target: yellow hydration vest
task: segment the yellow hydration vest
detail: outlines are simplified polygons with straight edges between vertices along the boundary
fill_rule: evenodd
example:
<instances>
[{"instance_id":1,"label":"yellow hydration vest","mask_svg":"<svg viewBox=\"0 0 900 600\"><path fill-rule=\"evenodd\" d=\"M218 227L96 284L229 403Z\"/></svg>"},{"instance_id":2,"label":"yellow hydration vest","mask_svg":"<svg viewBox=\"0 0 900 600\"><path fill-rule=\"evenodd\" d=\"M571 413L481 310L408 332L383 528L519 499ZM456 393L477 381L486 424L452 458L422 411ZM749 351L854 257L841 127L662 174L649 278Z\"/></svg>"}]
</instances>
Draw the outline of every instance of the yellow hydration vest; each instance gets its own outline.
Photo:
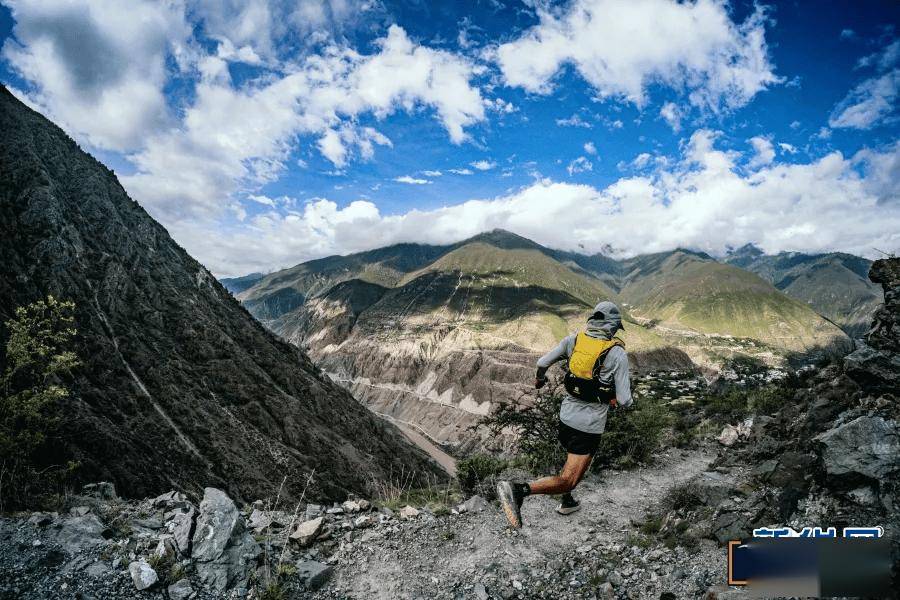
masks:
<instances>
[{"instance_id":1,"label":"yellow hydration vest","mask_svg":"<svg viewBox=\"0 0 900 600\"><path fill-rule=\"evenodd\" d=\"M577 335L572 353L568 363L568 372L565 377L564 384L567 391L574 397L586 402L606 402L615 397L615 383L605 384L596 379L598 374L607 353L616 345L624 348L625 344L620 338L614 337L610 340L599 339L588 336L584 331Z\"/></svg>"}]
</instances>

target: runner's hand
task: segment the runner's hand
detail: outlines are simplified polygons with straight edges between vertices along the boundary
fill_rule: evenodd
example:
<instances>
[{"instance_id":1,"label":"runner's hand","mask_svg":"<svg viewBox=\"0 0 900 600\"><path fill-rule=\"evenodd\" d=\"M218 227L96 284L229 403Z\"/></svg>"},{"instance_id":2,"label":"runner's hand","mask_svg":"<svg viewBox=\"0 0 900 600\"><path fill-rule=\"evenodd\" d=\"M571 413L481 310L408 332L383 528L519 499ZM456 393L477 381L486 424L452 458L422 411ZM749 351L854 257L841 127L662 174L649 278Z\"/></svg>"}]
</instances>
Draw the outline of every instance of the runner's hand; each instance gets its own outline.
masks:
<instances>
[{"instance_id":1,"label":"runner's hand","mask_svg":"<svg viewBox=\"0 0 900 600\"><path fill-rule=\"evenodd\" d=\"M616 398L612 398L610 401L610 407L614 409L616 409L618 408L618 404Z\"/></svg>"},{"instance_id":2,"label":"runner's hand","mask_svg":"<svg viewBox=\"0 0 900 600\"><path fill-rule=\"evenodd\" d=\"M536 378L534 383L535 389L540 389L546 384L547 380L546 378Z\"/></svg>"}]
</instances>

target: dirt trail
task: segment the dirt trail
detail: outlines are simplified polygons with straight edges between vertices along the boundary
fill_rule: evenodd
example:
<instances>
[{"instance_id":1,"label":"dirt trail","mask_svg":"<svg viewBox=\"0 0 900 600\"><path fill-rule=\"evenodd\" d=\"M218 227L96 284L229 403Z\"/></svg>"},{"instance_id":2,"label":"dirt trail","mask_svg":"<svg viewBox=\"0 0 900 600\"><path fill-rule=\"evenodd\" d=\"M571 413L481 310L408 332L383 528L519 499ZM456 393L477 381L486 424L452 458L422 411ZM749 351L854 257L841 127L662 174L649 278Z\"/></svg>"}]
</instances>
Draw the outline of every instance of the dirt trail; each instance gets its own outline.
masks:
<instances>
[{"instance_id":1,"label":"dirt trail","mask_svg":"<svg viewBox=\"0 0 900 600\"><path fill-rule=\"evenodd\" d=\"M575 494L582 504L582 510L566 518L555 513L556 500L550 497L532 497L526 500L523 510L524 528L516 532L509 530L505 519L495 504L485 512L438 518L438 525L423 522L410 532L386 537L367 535L347 546L337 565L334 580L326 587L330 593L353 598L394 598L435 597L428 592L449 580L467 579L476 583L479 573L546 569L547 562L562 557L587 544L622 544L633 529L629 520L642 517L646 508L656 502L673 486L707 469L714 455L700 451L686 452L674 451L661 458L659 465L632 471L607 473L601 476L591 476L580 484Z\"/></svg>"}]
</instances>

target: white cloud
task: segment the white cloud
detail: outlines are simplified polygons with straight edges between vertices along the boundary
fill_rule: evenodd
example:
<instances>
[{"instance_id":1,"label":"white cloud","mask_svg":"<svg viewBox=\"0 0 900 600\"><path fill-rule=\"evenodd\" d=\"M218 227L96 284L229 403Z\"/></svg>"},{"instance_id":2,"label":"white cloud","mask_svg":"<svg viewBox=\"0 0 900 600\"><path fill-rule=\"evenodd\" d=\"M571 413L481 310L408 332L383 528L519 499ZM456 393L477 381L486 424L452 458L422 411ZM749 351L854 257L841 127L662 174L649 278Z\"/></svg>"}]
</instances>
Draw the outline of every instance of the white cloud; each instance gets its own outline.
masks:
<instances>
[{"instance_id":1,"label":"white cloud","mask_svg":"<svg viewBox=\"0 0 900 600\"><path fill-rule=\"evenodd\" d=\"M797 148L793 145L788 143L780 142L778 145L782 152L789 154L793 154L797 153Z\"/></svg>"},{"instance_id":2,"label":"white cloud","mask_svg":"<svg viewBox=\"0 0 900 600\"><path fill-rule=\"evenodd\" d=\"M829 127L837 128L869 129L877 125L893 122L896 118L898 101L900 97L900 39L890 44L882 51L863 58L859 63L861 67L875 66L878 74L865 80L856 86L834 109L829 119Z\"/></svg>"},{"instance_id":3,"label":"white cloud","mask_svg":"<svg viewBox=\"0 0 900 600\"><path fill-rule=\"evenodd\" d=\"M590 155L596 155L597 151L596 147L593 142L586 142L583 146L585 152Z\"/></svg>"},{"instance_id":4,"label":"white cloud","mask_svg":"<svg viewBox=\"0 0 900 600\"><path fill-rule=\"evenodd\" d=\"M266 205L274 208L276 205L275 200L267 196L259 194L248 194L247 199L259 204Z\"/></svg>"},{"instance_id":5,"label":"white cloud","mask_svg":"<svg viewBox=\"0 0 900 600\"><path fill-rule=\"evenodd\" d=\"M448 171L455 174L459 175L463 175L465 176L474 174L473 173L473 171L467 168L455 168L453 169L449 169Z\"/></svg>"},{"instance_id":6,"label":"white cloud","mask_svg":"<svg viewBox=\"0 0 900 600\"><path fill-rule=\"evenodd\" d=\"M660 114L663 118L670 126L675 134L681 130L681 113L677 105L672 102L665 102L660 111Z\"/></svg>"},{"instance_id":7,"label":"white cloud","mask_svg":"<svg viewBox=\"0 0 900 600\"><path fill-rule=\"evenodd\" d=\"M395 177L394 181L401 183L413 185L421 185L433 183L429 180L417 178L407 175Z\"/></svg>"},{"instance_id":8,"label":"white cloud","mask_svg":"<svg viewBox=\"0 0 900 600\"><path fill-rule=\"evenodd\" d=\"M204 57L199 66L203 78L197 83L194 103L186 109L182 127L149 138L146 147L131 157L138 173L122 178L127 189L168 225L178 219L197 214L213 215L234 192L254 189L277 178L298 135L317 135L319 151L339 169L354 159L371 159L377 145L391 145L391 141L374 128L355 125L355 118L369 112L379 119L399 110L411 110L421 107L432 108L455 144L466 140L465 127L486 118L480 92L468 83L474 68L470 62L453 54L415 45L401 28L393 25L378 43L378 52L364 56L350 49L331 45L320 54L312 54L286 75L234 87L224 60L214 56Z\"/></svg>"},{"instance_id":9,"label":"white cloud","mask_svg":"<svg viewBox=\"0 0 900 600\"><path fill-rule=\"evenodd\" d=\"M884 121L896 112L898 99L900 95L900 69L895 69L883 75L865 80L850 92L835 108L829 120L829 126L833 128L845 128L868 129Z\"/></svg>"},{"instance_id":10,"label":"white cloud","mask_svg":"<svg viewBox=\"0 0 900 600\"><path fill-rule=\"evenodd\" d=\"M840 39L852 39L856 37L856 33L853 29L845 28L840 33Z\"/></svg>"},{"instance_id":11,"label":"white cloud","mask_svg":"<svg viewBox=\"0 0 900 600\"><path fill-rule=\"evenodd\" d=\"M477 170L481 171L485 171L493 169L497 166L496 162L488 160L483 159L477 161L471 162L470 165Z\"/></svg>"},{"instance_id":12,"label":"white cloud","mask_svg":"<svg viewBox=\"0 0 900 600\"><path fill-rule=\"evenodd\" d=\"M3 44L3 56L22 77L34 85L34 91L26 95L29 102L75 137L94 146L120 151L135 150L147 136L172 124L163 92L167 76L166 61L171 57L183 68L191 51L188 45L190 31L179 3L161 3L142 1L126 3L115 0L11 0L7 3L15 20L14 35Z\"/></svg>"},{"instance_id":13,"label":"white cloud","mask_svg":"<svg viewBox=\"0 0 900 600\"><path fill-rule=\"evenodd\" d=\"M760 136L754 136L749 141L754 150L754 154L748 162L748 168L753 169L771 164L775 157L775 151L771 140Z\"/></svg>"},{"instance_id":14,"label":"white cloud","mask_svg":"<svg viewBox=\"0 0 900 600\"><path fill-rule=\"evenodd\" d=\"M795 120L791 122L789 126L790 128L795 130L799 128L801 125L801 123L799 121Z\"/></svg>"},{"instance_id":15,"label":"white cloud","mask_svg":"<svg viewBox=\"0 0 900 600\"><path fill-rule=\"evenodd\" d=\"M438 177L442 176L442 172L438 170L423 170L422 174L429 177Z\"/></svg>"},{"instance_id":16,"label":"white cloud","mask_svg":"<svg viewBox=\"0 0 900 600\"><path fill-rule=\"evenodd\" d=\"M593 166L592 162L582 155L569 163L566 170L571 177L574 174L593 170Z\"/></svg>"},{"instance_id":17,"label":"white cloud","mask_svg":"<svg viewBox=\"0 0 900 600\"><path fill-rule=\"evenodd\" d=\"M592 128L593 124L584 120L577 114L573 114L571 117L556 119L556 125L563 127L569 127Z\"/></svg>"},{"instance_id":18,"label":"white cloud","mask_svg":"<svg viewBox=\"0 0 900 600\"><path fill-rule=\"evenodd\" d=\"M329 254L359 251L398 242L449 243L500 226L552 247L587 252L601 251L608 242L619 257L689 247L721 255L730 247L753 242L769 253L785 250L815 252L839 250L869 256L873 247L892 252L900 251L900 186L895 174L900 160L900 143L880 151L864 150L849 158L836 151L808 164L770 164L748 173L739 168L738 155L715 148L715 133L702 130L692 135L679 160L645 175L624 177L604 188L541 180L510 194L486 200L474 200L430 211L414 210L398 215L382 215L373 202L355 202L339 210L335 203L321 198L307 205L301 214L258 216L228 235L186 230L172 232L218 274L237 274L280 267Z\"/></svg>"},{"instance_id":19,"label":"white cloud","mask_svg":"<svg viewBox=\"0 0 900 600\"><path fill-rule=\"evenodd\" d=\"M742 106L756 94L780 80L772 71L765 39L765 13L760 7L742 24L732 22L725 3L714 0L698 0L694 2L677 2L670 0L574 0L567 8L557 12L539 5L538 14L540 22L517 39L499 46L495 54L506 83L537 93L550 93L555 77L564 65L571 64L600 96L621 98L642 107L646 104L646 89L653 84L661 84L686 93L691 104L714 111Z\"/></svg>"}]
</instances>

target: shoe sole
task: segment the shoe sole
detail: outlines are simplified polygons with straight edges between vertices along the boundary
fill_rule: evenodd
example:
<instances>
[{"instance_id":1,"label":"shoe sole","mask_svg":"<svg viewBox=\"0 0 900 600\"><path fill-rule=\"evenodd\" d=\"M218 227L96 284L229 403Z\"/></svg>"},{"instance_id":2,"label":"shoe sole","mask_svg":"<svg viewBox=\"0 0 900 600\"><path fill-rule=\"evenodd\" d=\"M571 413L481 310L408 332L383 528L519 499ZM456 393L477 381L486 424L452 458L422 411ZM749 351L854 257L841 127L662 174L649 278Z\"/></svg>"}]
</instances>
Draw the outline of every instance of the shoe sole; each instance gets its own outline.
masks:
<instances>
[{"instance_id":1,"label":"shoe sole","mask_svg":"<svg viewBox=\"0 0 900 600\"><path fill-rule=\"evenodd\" d=\"M575 507L565 508L560 505L556 510L557 513L563 515L569 515L574 513L580 510L581 506L579 505Z\"/></svg>"},{"instance_id":2,"label":"shoe sole","mask_svg":"<svg viewBox=\"0 0 900 600\"><path fill-rule=\"evenodd\" d=\"M512 488L508 482L502 482L497 485L497 494L506 517L510 525L514 528L521 528L522 525L520 516L517 513Z\"/></svg>"}]
</instances>

